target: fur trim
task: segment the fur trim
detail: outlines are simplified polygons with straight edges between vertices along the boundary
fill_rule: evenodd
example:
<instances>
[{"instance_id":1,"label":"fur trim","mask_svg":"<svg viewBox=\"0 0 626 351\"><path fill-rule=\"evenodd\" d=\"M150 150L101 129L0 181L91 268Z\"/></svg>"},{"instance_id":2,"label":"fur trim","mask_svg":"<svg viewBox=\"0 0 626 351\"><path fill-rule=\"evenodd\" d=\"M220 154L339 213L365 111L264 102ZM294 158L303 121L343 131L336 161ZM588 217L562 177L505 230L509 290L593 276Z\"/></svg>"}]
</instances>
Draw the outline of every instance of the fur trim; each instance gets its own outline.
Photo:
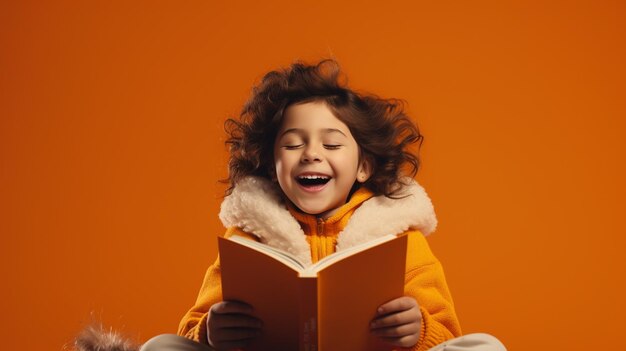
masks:
<instances>
[{"instance_id":1,"label":"fur trim","mask_svg":"<svg viewBox=\"0 0 626 351\"><path fill-rule=\"evenodd\" d=\"M118 333L112 330L105 330L102 325L92 325L85 328L77 337L74 346L76 351L138 351L140 346L125 338Z\"/></svg>"},{"instance_id":2,"label":"fur trim","mask_svg":"<svg viewBox=\"0 0 626 351\"><path fill-rule=\"evenodd\" d=\"M238 182L231 194L224 199L219 216L225 227L239 227L244 231L258 237L263 243L290 253L307 265L311 265L310 247L298 222L288 211L281 197L280 191L271 181L257 177L247 177ZM377 196L365 201L354 213L345 228L338 236L337 251L344 250L360 243L374 239L384 235L399 234L410 229L418 230L427 236L436 229L437 222L432 203L423 188L414 179L408 179L408 185L404 187L401 196L407 195L401 199L390 199L384 196Z\"/></svg>"},{"instance_id":3,"label":"fur trim","mask_svg":"<svg viewBox=\"0 0 626 351\"><path fill-rule=\"evenodd\" d=\"M304 233L299 224L288 211L281 197L280 190L271 182L263 178L255 177L247 177L238 182L230 195L225 198L221 206L219 217L225 227L239 227L244 231L258 237L263 243L290 253L307 266L311 264L310 249L305 237Z\"/></svg>"},{"instance_id":4,"label":"fur trim","mask_svg":"<svg viewBox=\"0 0 626 351\"><path fill-rule=\"evenodd\" d=\"M423 188L414 179L407 179L408 184L402 190L400 199L391 199L384 196L377 196L369 199L356 209L343 231L338 234L336 250L341 251L361 243L375 239L382 236L391 234L396 235L411 229L418 230L424 235L428 235L436 229L437 221L432 203Z\"/></svg>"}]
</instances>

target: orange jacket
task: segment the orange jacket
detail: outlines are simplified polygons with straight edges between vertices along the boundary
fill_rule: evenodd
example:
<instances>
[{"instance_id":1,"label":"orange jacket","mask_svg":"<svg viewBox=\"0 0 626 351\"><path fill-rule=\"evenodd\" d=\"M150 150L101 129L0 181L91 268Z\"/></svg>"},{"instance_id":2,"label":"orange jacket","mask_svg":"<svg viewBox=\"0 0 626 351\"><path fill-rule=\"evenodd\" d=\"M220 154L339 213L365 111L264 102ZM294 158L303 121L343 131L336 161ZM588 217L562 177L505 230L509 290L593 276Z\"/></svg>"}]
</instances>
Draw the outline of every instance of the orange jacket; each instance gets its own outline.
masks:
<instances>
[{"instance_id":1,"label":"orange jacket","mask_svg":"<svg viewBox=\"0 0 626 351\"><path fill-rule=\"evenodd\" d=\"M270 182L257 178L249 178L237 185L233 193L224 200L220 217L227 228L225 236L239 235L274 246L308 260L313 263L334 252L382 235L407 233L408 237L405 283L405 295L415 298L419 305L422 315L422 326L419 341L411 350L426 350L444 341L462 335L441 264L432 253L424 236L434 230L436 222L432 205L423 189L414 182L406 190L410 195L403 199L395 200L379 196L374 198L369 190L362 188L355 192L348 202L329 218L321 220L312 215L305 214L293 207L284 205L278 192ZM218 258L208 269L195 304L185 315L180 323L178 334L207 344L206 327L208 311L213 304L222 301L220 263Z\"/></svg>"}]
</instances>

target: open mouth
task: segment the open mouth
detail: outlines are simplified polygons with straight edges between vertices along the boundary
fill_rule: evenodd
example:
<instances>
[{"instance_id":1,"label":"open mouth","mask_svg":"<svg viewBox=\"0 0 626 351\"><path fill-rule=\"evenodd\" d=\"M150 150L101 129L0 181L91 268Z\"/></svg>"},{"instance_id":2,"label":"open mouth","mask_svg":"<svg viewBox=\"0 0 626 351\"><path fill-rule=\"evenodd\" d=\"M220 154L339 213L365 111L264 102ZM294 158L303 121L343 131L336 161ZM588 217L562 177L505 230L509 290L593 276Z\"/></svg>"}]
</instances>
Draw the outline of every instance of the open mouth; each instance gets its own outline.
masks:
<instances>
[{"instance_id":1,"label":"open mouth","mask_svg":"<svg viewBox=\"0 0 626 351\"><path fill-rule=\"evenodd\" d=\"M301 185L305 187L313 187L322 186L329 182L331 178L330 176L320 175L301 175L296 178L297 182Z\"/></svg>"}]
</instances>

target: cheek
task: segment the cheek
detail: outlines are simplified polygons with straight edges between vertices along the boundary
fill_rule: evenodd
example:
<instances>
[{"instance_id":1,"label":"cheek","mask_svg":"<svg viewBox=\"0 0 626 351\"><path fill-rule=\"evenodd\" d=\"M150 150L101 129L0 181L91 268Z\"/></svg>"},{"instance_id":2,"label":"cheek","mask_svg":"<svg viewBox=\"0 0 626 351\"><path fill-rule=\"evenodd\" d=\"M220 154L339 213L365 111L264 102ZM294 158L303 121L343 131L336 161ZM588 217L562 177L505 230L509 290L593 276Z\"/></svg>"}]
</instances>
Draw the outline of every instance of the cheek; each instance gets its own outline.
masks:
<instances>
[{"instance_id":1,"label":"cheek","mask_svg":"<svg viewBox=\"0 0 626 351\"><path fill-rule=\"evenodd\" d=\"M356 173L358 169L358 155L349 153L349 154L338 155L334 160L335 167L345 175L350 176Z\"/></svg>"}]
</instances>

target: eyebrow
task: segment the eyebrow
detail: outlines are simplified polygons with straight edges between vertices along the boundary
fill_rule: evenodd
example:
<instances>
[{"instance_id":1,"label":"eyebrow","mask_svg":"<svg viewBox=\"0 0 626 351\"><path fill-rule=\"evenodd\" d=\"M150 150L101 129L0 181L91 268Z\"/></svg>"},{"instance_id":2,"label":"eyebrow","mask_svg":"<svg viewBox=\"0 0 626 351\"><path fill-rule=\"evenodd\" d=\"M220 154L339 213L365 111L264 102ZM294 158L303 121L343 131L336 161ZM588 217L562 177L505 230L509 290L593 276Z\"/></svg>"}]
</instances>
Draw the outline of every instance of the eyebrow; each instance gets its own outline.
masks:
<instances>
[{"instance_id":1,"label":"eyebrow","mask_svg":"<svg viewBox=\"0 0 626 351\"><path fill-rule=\"evenodd\" d=\"M304 131L303 129L295 128L291 128L284 131L284 132L279 135L279 138L283 136L288 133L296 133L300 134ZM338 129L332 128L326 128L321 131L327 134L337 132L341 134L346 137L348 136L345 133Z\"/></svg>"}]
</instances>

